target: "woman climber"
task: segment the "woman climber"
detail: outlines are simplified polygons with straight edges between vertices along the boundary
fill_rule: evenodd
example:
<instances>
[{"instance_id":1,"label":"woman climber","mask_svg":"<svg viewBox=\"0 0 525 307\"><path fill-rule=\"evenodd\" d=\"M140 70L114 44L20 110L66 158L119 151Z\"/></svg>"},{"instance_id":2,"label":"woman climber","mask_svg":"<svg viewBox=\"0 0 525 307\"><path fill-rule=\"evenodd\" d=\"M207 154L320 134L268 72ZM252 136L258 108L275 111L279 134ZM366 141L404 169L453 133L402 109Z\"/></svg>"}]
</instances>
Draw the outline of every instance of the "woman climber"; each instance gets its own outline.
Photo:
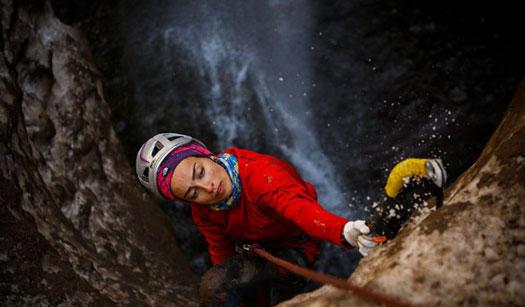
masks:
<instances>
[{"instance_id":1,"label":"woman climber","mask_svg":"<svg viewBox=\"0 0 525 307\"><path fill-rule=\"evenodd\" d=\"M233 147L217 155L212 154L201 141L186 135L171 133L161 133L148 140L137 153L136 170L139 181L154 194L169 200L176 200L191 204L192 217L198 229L206 239L213 266L202 278L200 288L201 298L207 302L235 306L256 296L255 290L264 287L271 290L272 304L290 297L300 292L306 281L257 257L242 252L242 244L256 242L276 256L305 267L311 267L319 254L318 240L324 240L345 248L355 247L365 256L378 245L369 235L370 229L363 220L350 221L327 211L317 202L317 193L313 186L304 180L290 164L273 156ZM440 161L421 159L422 161L401 167L397 172L431 178L436 185L444 185L445 174ZM395 195L402 187L395 183L390 188Z\"/></svg>"}]
</instances>

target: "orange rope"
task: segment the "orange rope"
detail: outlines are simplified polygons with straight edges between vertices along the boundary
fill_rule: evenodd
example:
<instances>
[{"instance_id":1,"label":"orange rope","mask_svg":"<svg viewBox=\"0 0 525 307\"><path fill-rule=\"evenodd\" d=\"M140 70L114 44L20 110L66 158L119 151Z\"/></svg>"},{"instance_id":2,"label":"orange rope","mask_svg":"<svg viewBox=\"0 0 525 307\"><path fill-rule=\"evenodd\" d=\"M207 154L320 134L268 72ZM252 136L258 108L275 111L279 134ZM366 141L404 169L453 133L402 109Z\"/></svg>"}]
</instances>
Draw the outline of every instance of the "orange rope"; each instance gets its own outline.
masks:
<instances>
[{"instance_id":1,"label":"orange rope","mask_svg":"<svg viewBox=\"0 0 525 307\"><path fill-rule=\"evenodd\" d=\"M338 278L310 270L296 265L274 256L257 246L252 245L252 250L258 255L277 265L278 265L296 274L323 284L327 284L342 289L351 291L358 296L367 300L393 307L414 307L414 305L404 302L396 298L383 294L375 292L365 288L356 286L343 279Z\"/></svg>"}]
</instances>

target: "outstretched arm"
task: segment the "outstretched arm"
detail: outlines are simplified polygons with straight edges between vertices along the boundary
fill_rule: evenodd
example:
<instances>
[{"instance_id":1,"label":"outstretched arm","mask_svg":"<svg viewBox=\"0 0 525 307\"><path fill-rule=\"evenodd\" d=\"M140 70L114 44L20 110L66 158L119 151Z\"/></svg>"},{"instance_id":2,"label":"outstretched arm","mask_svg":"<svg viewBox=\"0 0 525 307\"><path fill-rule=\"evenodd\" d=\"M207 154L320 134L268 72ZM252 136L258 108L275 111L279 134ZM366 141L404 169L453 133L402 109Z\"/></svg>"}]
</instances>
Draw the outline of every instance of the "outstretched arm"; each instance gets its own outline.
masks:
<instances>
[{"instance_id":1,"label":"outstretched arm","mask_svg":"<svg viewBox=\"0 0 525 307\"><path fill-rule=\"evenodd\" d=\"M258 205L271 207L276 213L295 224L311 237L321 240L325 240L343 247L345 242L341 240L344 225L349 221L323 209L319 203L311 198L302 191L296 187L290 187L286 188L280 187L261 196L258 201Z\"/></svg>"}]
</instances>

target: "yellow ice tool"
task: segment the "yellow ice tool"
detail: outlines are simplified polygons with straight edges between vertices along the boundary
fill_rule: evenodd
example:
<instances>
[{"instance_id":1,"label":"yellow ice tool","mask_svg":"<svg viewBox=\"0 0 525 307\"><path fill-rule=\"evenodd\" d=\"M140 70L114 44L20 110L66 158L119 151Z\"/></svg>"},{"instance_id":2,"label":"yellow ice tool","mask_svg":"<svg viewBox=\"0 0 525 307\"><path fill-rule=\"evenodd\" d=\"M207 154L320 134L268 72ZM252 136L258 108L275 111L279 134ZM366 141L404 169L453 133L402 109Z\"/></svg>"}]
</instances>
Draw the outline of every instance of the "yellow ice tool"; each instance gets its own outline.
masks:
<instances>
[{"instance_id":1,"label":"yellow ice tool","mask_svg":"<svg viewBox=\"0 0 525 307\"><path fill-rule=\"evenodd\" d=\"M430 159L414 158L410 158L404 160L400 162L393 168L388 177L387 182L385 187L385 191L388 196L392 198L396 197L404 184L404 178L407 178L415 176L428 177L426 163Z\"/></svg>"}]
</instances>

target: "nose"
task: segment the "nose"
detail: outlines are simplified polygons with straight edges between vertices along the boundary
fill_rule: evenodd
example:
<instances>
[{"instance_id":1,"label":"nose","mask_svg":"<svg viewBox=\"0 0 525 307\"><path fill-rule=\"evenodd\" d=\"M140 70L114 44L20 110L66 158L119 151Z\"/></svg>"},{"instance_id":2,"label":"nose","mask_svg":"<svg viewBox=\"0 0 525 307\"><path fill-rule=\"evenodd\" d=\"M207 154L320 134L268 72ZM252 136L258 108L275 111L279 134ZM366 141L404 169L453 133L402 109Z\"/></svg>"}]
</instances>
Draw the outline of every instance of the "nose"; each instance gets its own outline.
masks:
<instances>
[{"instance_id":1,"label":"nose","mask_svg":"<svg viewBox=\"0 0 525 307\"><path fill-rule=\"evenodd\" d=\"M213 193L215 188L214 183L210 180L206 181L200 180L196 185L204 191L209 193Z\"/></svg>"}]
</instances>

